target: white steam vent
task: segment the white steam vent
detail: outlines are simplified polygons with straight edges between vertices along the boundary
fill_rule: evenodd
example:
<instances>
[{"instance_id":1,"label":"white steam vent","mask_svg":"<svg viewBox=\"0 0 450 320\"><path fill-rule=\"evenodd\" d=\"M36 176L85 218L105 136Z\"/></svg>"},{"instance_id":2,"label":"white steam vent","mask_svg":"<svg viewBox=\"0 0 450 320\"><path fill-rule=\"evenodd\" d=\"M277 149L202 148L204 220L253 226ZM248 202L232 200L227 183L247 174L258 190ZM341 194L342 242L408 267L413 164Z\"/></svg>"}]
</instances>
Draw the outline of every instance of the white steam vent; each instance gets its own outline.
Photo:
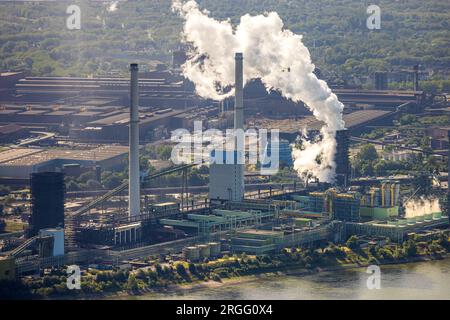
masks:
<instances>
[{"instance_id":1,"label":"white steam vent","mask_svg":"<svg viewBox=\"0 0 450 320\"><path fill-rule=\"evenodd\" d=\"M173 9L178 12L185 21L183 32L184 41L193 47L193 51L189 53L189 58L183 67L184 75L195 83L197 93L202 97L220 100L235 94L233 90L223 94L221 89L234 85L234 52L242 52L245 60L244 67L244 83L252 79L260 78L267 90L278 90L284 97L296 102L304 102L317 119L325 123L321 130L322 139L314 141L303 141L302 148L293 151L295 169L301 178L315 177L324 182L333 182L335 174L334 156L336 147L335 132L345 127L342 117L343 105L331 91L326 82L318 79L313 72L315 68L311 61L310 53L302 42L302 37L284 28L282 20L276 12L253 16L247 14L241 17L239 25L234 28L229 21L218 21L208 16L208 10L201 11L195 1L183 2L176 0L173 3Z\"/></svg>"},{"instance_id":2,"label":"white steam vent","mask_svg":"<svg viewBox=\"0 0 450 320\"><path fill-rule=\"evenodd\" d=\"M434 213L441 212L441 210L438 198L430 198L423 197L416 199L412 199L408 201L404 204L405 210L405 218L411 218L415 217Z\"/></svg>"}]
</instances>

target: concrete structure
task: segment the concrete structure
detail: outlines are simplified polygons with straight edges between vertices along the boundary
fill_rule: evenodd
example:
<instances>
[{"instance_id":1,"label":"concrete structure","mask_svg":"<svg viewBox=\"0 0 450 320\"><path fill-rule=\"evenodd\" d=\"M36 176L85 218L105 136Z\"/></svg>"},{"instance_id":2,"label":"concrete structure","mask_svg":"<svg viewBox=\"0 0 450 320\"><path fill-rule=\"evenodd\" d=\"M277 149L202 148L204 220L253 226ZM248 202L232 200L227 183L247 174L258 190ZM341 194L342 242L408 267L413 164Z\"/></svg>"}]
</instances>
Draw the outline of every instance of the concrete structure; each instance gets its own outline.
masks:
<instances>
[{"instance_id":1,"label":"concrete structure","mask_svg":"<svg viewBox=\"0 0 450 320\"><path fill-rule=\"evenodd\" d=\"M0 256L0 281L3 280L8 280L10 281L15 280L16 273L15 272L16 267L14 258L12 258L4 257Z\"/></svg>"},{"instance_id":2,"label":"concrete structure","mask_svg":"<svg viewBox=\"0 0 450 320\"><path fill-rule=\"evenodd\" d=\"M45 229L42 229L38 232L41 237L45 236L49 236L53 237L53 249L52 256L60 256L65 254L64 245L64 229L62 228L49 228Z\"/></svg>"},{"instance_id":3,"label":"concrete structure","mask_svg":"<svg viewBox=\"0 0 450 320\"><path fill-rule=\"evenodd\" d=\"M242 201L244 197L244 157L244 136L236 135L234 143L235 147L235 151L214 150L211 155L210 168L210 185L209 198L214 201ZM242 53L236 53L235 58L235 101L234 124L234 129L238 131L244 129L244 116L243 93L243 58Z\"/></svg>"},{"instance_id":4,"label":"concrete structure","mask_svg":"<svg viewBox=\"0 0 450 320\"><path fill-rule=\"evenodd\" d=\"M235 164L237 160L237 152L225 151L213 152L213 157L219 153L217 152L222 152L222 156L224 160L223 163L211 163L209 175L210 179L209 192L209 197L211 200L224 201L242 201L244 194L244 165ZM227 159L233 159L228 161Z\"/></svg>"},{"instance_id":5,"label":"concrete structure","mask_svg":"<svg viewBox=\"0 0 450 320\"><path fill-rule=\"evenodd\" d=\"M131 99L130 104L130 119L129 142L129 146L130 150L129 155L129 216L136 216L140 214L140 181L139 158L139 99L138 76L138 64L131 64L130 67L131 76L130 89L131 90L130 95Z\"/></svg>"},{"instance_id":6,"label":"concrete structure","mask_svg":"<svg viewBox=\"0 0 450 320\"><path fill-rule=\"evenodd\" d=\"M136 223L125 225L120 226L115 228L114 233L114 244L117 245L125 245L135 243L139 240L141 239L141 223L139 222L140 223Z\"/></svg>"},{"instance_id":7,"label":"concrete structure","mask_svg":"<svg viewBox=\"0 0 450 320\"><path fill-rule=\"evenodd\" d=\"M374 220L378 220L385 221L392 218L397 218L399 214L399 207L397 206L395 207L360 207L360 216Z\"/></svg>"},{"instance_id":8,"label":"concrete structure","mask_svg":"<svg viewBox=\"0 0 450 320\"><path fill-rule=\"evenodd\" d=\"M393 150L389 152L383 152L383 159L385 160L397 162L402 161L407 161L413 157L414 153L413 151L403 150Z\"/></svg>"}]
</instances>

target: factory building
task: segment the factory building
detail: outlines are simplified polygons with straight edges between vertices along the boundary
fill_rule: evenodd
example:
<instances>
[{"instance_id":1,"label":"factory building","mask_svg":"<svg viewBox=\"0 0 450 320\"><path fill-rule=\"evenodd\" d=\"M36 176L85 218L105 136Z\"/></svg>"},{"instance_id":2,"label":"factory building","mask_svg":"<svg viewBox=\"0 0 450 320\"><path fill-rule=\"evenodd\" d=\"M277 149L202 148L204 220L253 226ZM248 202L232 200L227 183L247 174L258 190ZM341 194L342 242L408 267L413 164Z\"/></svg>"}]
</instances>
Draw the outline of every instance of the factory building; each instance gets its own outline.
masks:
<instances>
[{"instance_id":1,"label":"factory building","mask_svg":"<svg viewBox=\"0 0 450 320\"><path fill-rule=\"evenodd\" d=\"M8 125L0 126L0 143L12 143L20 139L21 139L25 138L29 136L29 130L16 124L6 124Z\"/></svg>"},{"instance_id":2,"label":"factory building","mask_svg":"<svg viewBox=\"0 0 450 320\"><path fill-rule=\"evenodd\" d=\"M0 281L4 280L8 281L12 281L15 280L16 276L16 269L15 260L12 258L4 257L0 256Z\"/></svg>"},{"instance_id":3,"label":"factory building","mask_svg":"<svg viewBox=\"0 0 450 320\"><path fill-rule=\"evenodd\" d=\"M279 164L282 165L289 166L289 167L293 165L292 150L292 149L291 145L289 141L285 139L281 139L277 142L278 148ZM276 147L271 144L271 140L269 139L268 143L267 143L264 151L264 155L268 157L270 159L272 147ZM264 160L263 163L264 163L263 167L270 167L270 161Z\"/></svg>"},{"instance_id":4,"label":"factory building","mask_svg":"<svg viewBox=\"0 0 450 320\"><path fill-rule=\"evenodd\" d=\"M21 148L9 149L0 153L0 176L10 178L27 179L31 173L47 171L62 171L65 165L76 164L85 167L93 167L100 166L103 170L117 167L123 164L128 153L128 148L123 146L113 145L110 145L86 150L64 149L55 149Z\"/></svg>"},{"instance_id":5,"label":"factory building","mask_svg":"<svg viewBox=\"0 0 450 320\"><path fill-rule=\"evenodd\" d=\"M300 212L302 212L305 217L321 217L344 221L359 221L360 217L361 195L357 192L339 192L333 188L323 192L311 192L307 195L299 196L301 195L294 195L290 197L298 203Z\"/></svg>"},{"instance_id":6,"label":"factory building","mask_svg":"<svg viewBox=\"0 0 450 320\"><path fill-rule=\"evenodd\" d=\"M332 202L332 206L331 211L333 219L337 220L346 221L360 221L360 194L356 192L348 193L337 193L332 190L331 192Z\"/></svg>"},{"instance_id":7,"label":"factory building","mask_svg":"<svg viewBox=\"0 0 450 320\"><path fill-rule=\"evenodd\" d=\"M237 152L223 151L213 151L212 156L215 160L218 153L222 153L223 162L218 163L212 162L210 165L209 178L210 176L209 197L212 201L240 201L243 199L244 191L244 185L243 181L244 173L244 165L235 164L237 161ZM226 163L230 161L230 164ZM231 157L232 161L229 160Z\"/></svg>"}]
</instances>

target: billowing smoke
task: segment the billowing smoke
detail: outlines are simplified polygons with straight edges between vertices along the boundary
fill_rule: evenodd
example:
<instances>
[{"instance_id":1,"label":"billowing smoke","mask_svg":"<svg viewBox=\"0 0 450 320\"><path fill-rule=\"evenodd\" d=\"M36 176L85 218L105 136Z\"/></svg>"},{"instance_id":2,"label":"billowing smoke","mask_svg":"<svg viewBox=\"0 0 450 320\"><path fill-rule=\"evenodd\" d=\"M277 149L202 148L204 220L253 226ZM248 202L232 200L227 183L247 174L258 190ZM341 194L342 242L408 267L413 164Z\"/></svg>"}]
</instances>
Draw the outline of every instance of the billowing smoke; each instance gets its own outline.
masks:
<instances>
[{"instance_id":1,"label":"billowing smoke","mask_svg":"<svg viewBox=\"0 0 450 320\"><path fill-rule=\"evenodd\" d=\"M111 2L109 5L108 3L107 11L110 12L114 12L118 9L118 5L119 1L115 1Z\"/></svg>"},{"instance_id":2,"label":"billowing smoke","mask_svg":"<svg viewBox=\"0 0 450 320\"><path fill-rule=\"evenodd\" d=\"M441 212L440 204L439 203L439 199L435 198L428 198L422 197L417 199L412 199L404 204L405 210L405 217L410 218L438 212Z\"/></svg>"},{"instance_id":3,"label":"billowing smoke","mask_svg":"<svg viewBox=\"0 0 450 320\"><path fill-rule=\"evenodd\" d=\"M183 67L184 75L195 83L197 93L202 97L221 100L234 94L233 90L223 92L223 88L231 87L234 83L234 52L242 52L244 56L244 81L260 78L268 91L277 89L284 97L296 102L303 101L317 119L324 122L319 139L312 141L302 138L301 147L294 149L293 156L295 160L294 167L302 178L313 176L324 182L333 182L335 169L334 158L336 144L335 139L336 131L345 128L342 116L343 106L324 81L318 79L313 72L315 68L311 61L310 53L302 42L302 37L284 28L282 20L276 12L265 13L264 15L251 16L247 14L241 17L239 25L234 29L229 20L218 21L208 16L208 11L199 9L198 4L194 1L183 2L175 0L172 8L179 13L185 21L183 32L184 41L193 47L188 60Z\"/></svg>"}]
</instances>

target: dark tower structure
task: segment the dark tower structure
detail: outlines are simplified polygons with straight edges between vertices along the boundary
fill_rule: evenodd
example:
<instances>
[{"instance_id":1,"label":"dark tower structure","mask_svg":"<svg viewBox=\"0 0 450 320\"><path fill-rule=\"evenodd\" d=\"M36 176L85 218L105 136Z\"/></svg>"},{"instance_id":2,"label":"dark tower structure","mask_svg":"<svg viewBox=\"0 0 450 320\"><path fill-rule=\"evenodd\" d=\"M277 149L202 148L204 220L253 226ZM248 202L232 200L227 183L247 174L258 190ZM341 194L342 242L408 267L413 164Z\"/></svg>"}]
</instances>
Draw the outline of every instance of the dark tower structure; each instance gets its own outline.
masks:
<instances>
[{"instance_id":1,"label":"dark tower structure","mask_svg":"<svg viewBox=\"0 0 450 320\"><path fill-rule=\"evenodd\" d=\"M374 80L375 90L387 90L388 88L388 76L387 72L375 72L374 76Z\"/></svg>"},{"instance_id":2,"label":"dark tower structure","mask_svg":"<svg viewBox=\"0 0 450 320\"><path fill-rule=\"evenodd\" d=\"M335 157L336 169L336 183L338 186L345 187L348 185L350 177L350 173L349 150L349 131L347 129L336 131L336 140L337 144Z\"/></svg>"},{"instance_id":3,"label":"dark tower structure","mask_svg":"<svg viewBox=\"0 0 450 320\"><path fill-rule=\"evenodd\" d=\"M413 75L414 91L419 91L419 65L415 65L413 69L414 71Z\"/></svg>"},{"instance_id":4,"label":"dark tower structure","mask_svg":"<svg viewBox=\"0 0 450 320\"><path fill-rule=\"evenodd\" d=\"M64 197L65 191L64 174L60 172L42 172L31 174L31 202L32 212L29 232L29 236L33 236L37 235L40 229L59 227L64 227Z\"/></svg>"}]
</instances>

